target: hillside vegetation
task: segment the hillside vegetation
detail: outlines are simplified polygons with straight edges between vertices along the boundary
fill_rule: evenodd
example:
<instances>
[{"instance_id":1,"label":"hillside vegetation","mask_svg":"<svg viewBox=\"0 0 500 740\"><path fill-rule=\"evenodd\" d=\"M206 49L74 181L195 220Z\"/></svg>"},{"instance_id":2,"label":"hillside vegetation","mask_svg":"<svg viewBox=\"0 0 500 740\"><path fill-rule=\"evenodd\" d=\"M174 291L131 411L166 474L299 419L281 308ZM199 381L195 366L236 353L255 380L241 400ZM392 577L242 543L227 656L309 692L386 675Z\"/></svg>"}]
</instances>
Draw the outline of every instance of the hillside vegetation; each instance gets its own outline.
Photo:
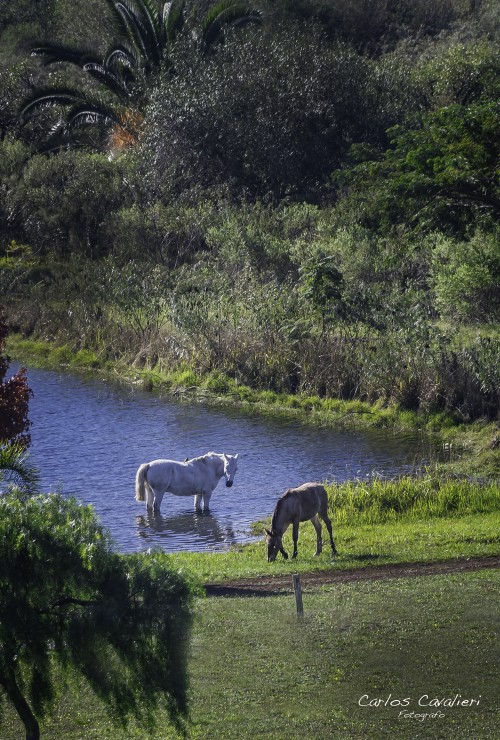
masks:
<instances>
[{"instance_id":1,"label":"hillside vegetation","mask_svg":"<svg viewBox=\"0 0 500 740\"><path fill-rule=\"evenodd\" d=\"M260 0L248 7L239 3L175 2L165 17L158 2L130 3L153 20L156 35L141 45L135 32L118 21L113 0L95 0L76 7L63 0L0 2L0 291L12 327L28 338L63 344L95 366L119 362L177 376L185 387L203 382L217 392L238 388L332 400L357 401L471 422L482 418L497 423L500 409L499 286L500 13L498 0Z\"/></svg>"}]
</instances>

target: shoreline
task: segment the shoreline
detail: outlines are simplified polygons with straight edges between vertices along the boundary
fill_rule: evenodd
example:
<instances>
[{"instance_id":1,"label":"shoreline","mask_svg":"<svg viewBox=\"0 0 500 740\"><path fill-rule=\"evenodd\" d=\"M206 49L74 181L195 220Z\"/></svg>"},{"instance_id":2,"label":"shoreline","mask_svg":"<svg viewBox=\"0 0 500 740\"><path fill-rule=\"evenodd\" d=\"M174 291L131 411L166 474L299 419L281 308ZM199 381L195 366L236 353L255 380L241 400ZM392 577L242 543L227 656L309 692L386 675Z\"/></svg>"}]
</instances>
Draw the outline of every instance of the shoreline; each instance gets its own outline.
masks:
<instances>
[{"instance_id":1,"label":"shoreline","mask_svg":"<svg viewBox=\"0 0 500 740\"><path fill-rule=\"evenodd\" d=\"M102 362L94 354L87 351L73 352L68 346L28 339L13 333L7 337L6 350L11 360L40 369L73 373L125 385L183 402L204 403L210 406L240 409L247 413L276 416L322 428L326 426L357 430L385 430L393 433L410 432L427 436L442 446L448 457L447 461L435 463L443 473L490 478L500 478L500 422L484 420L458 423L451 415L440 412L433 414L402 411L393 406L371 405L363 401L347 401L309 396L278 394L271 391L253 389L221 376L216 384L211 377L194 377L194 372L170 373L159 372L154 369L139 369L121 360L114 363Z\"/></svg>"}]
</instances>

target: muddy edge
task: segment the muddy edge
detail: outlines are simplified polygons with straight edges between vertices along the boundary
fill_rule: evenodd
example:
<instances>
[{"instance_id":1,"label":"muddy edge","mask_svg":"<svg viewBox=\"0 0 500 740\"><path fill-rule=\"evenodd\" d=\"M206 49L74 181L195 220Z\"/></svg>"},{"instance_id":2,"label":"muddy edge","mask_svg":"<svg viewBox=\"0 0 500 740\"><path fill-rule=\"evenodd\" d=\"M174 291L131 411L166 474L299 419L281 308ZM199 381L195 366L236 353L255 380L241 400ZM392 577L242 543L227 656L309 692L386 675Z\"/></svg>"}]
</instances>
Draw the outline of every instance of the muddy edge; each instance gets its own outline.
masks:
<instances>
[{"instance_id":1,"label":"muddy edge","mask_svg":"<svg viewBox=\"0 0 500 740\"><path fill-rule=\"evenodd\" d=\"M337 583L346 583L364 580L371 580L397 578L410 578L431 575L450 574L492 568L500 568L500 556L490 556L486 557L458 559L427 563L410 563L380 566L369 566L357 569L319 571L300 574L302 588L310 588ZM274 576L270 574L253 578L241 579L219 583L210 583L205 585L206 596L269 596L289 593L293 592L292 574L286 575L281 574Z\"/></svg>"}]
</instances>

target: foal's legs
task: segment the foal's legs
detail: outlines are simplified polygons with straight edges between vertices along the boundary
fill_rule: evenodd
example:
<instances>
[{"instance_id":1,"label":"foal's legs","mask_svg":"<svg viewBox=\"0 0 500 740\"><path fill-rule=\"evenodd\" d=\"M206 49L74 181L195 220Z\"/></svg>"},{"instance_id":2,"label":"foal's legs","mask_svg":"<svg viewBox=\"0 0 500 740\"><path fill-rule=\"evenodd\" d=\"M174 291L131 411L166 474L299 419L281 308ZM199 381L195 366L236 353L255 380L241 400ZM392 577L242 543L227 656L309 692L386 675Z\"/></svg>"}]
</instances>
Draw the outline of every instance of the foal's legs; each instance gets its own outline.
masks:
<instances>
[{"instance_id":1,"label":"foal's legs","mask_svg":"<svg viewBox=\"0 0 500 740\"><path fill-rule=\"evenodd\" d=\"M333 538L331 521L329 518L325 507L324 509L319 512L319 514L324 522L329 534L330 542L333 556L337 554L336 547Z\"/></svg>"},{"instance_id":2,"label":"foal's legs","mask_svg":"<svg viewBox=\"0 0 500 740\"><path fill-rule=\"evenodd\" d=\"M293 551L292 558L296 558L298 551L297 547L299 528L299 519L293 521L293 534L292 532L294 549Z\"/></svg>"},{"instance_id":3,"label":"foal's legs","mask_svg":"<svg viewBox=\"0 0 500 740\"><path fill-rule=\"evenodd\" d=\"M312 523L316 531L317 537L317 548L315 554L317 557L322 551L322 528L317 513L311 520Z\"/></svg>"},{"instance_id":4,"label":"foal's legs","mask_svg":"<svg viewBox=\"0 0 500 740\"><path fill-rule=\"evenodd\" d=\"M202 495L200 494L196 494L194 497L194 507L196 511L201 511L201 507Z\"/></svg>"}]
</instances>

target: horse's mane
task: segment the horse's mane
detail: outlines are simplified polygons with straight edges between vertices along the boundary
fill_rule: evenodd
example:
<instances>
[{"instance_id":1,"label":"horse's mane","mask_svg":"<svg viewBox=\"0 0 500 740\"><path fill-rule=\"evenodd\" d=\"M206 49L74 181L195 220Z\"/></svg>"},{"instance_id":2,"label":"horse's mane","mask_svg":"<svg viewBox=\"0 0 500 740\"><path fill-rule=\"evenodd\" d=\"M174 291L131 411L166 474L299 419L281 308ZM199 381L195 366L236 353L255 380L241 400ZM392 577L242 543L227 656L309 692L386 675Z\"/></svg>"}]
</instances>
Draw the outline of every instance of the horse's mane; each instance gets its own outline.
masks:
<instances>
[{"instance_id":1,"label":"horse's mane","mask_svg":"<svg viewBox=\"0 0 500 740\"><path fill-rule=\"evenodd\" d=\"M278 510L280 500L278 500L273 513L271 523L271 532L275 533L276 518L277 520Z\"/></svg>"},{"instance_id":2,"label":"horse's mane","mask_svg":"<svg viewBox=\"0 0 500 740\"><path fill-rule=\"evenodd\" d=\"M219 457L218 453L212 451L203 455L190 459L188 459L188 462L196 462L203 461L207 458L215 455Z\"/></svg>"},{"instance_id":3,"label":"horse's mane","mask_svg":"<svg viewBox=\"0 0 500 740\"><path fill-rule=\"evenodd\" d=\"M275 507L272 517L271 526L271 531L274 531L275 523L276 525L276 520L282 505L283 505L285 499L293 492L292 489L288 489L277 501Z\"/></svg>"}]
</instances>

